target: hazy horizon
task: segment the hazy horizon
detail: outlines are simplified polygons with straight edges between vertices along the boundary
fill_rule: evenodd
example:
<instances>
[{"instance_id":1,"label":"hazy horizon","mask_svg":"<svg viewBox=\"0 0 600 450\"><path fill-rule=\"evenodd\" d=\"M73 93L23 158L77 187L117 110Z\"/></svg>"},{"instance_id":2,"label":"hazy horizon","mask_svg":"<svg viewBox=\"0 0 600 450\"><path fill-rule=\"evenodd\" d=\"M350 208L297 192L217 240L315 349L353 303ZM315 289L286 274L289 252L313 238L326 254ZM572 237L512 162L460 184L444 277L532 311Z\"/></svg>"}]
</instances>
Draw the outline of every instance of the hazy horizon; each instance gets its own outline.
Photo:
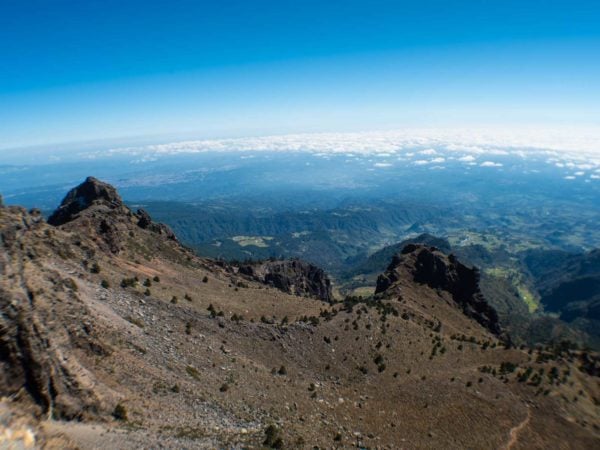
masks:
<instances>
[{"instance_id":1,"label":"hazy horizon","mask_svg":"<svg viewBox=\"0 0 600 450\"><path fill-rule=\"evenodd\" d=\"M429 1L422 3L381 1L307 2L227 2L219 4L183 1L173 5L160 2L5 2L0 9L0 57L5 62L0 78L0 153L31 146L58 146L80 142L95 145L96 141L163 143L168 140L237 138L255 136L428 128L537 128L600 127L600 5L590 1L556 1L458 2Z\"/></svg>"}]
</instances>

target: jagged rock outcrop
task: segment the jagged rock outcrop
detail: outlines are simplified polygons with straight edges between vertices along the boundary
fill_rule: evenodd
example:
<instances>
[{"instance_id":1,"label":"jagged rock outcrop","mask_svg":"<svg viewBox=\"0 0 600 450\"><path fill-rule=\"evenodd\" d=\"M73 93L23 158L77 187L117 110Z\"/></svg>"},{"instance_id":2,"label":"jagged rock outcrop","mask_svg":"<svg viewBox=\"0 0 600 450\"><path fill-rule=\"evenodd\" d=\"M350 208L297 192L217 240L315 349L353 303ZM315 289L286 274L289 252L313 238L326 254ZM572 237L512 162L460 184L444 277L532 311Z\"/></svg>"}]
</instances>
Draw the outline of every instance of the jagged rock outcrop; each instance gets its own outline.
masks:
<instances>
[{"instance_id":1,"label":"jagged rock outcrop","mask_svg":"<svg viewBox=\"0 0 600 450\"><path fill-rule=\"evenodd\" d=\"M408 244L400 253L395 255L386 271L378 277L375 293L384 295L389 292L402 281L415 282L426 285L433 289L443 290L449 293L454 301L467 316L471 317L494 334L500 334L501 330L499 324L497 312L487 303L480 290L479 283L479 271L475 268L470 268L459 262L454 255L446 255L436 248L415 244Z\"/></svg>"},{"instance_id":2,"label":"jagged rock outcrop","mask_svg":"<svg viewBox=\"0 0 600 450\"><path fill-rule=\"evenodd\" d=\"M141 208L135 214L125 205L114 187L93 177L88 177L83 183L69 191L59 206L48 219L48 223L55 226L65 226L71 230L86 229L86 234L95 234L100 237L111 252L117 253L122 249L123 243L129 231L129 226L133 224L171 240L177 241L175 235L167 225L153 222L148 213Z\"/></svg>"},{"instance_id":3,"label":"jagged rock outcrop","mask_svg":"<svg viewBox=\"0 0 600 450\"><path fill-rule=\"evenodd\" d=\"M330 303L333 299L331 281L323 270L309 263L296 259L291 260L269 261L251 264L246 264L239 267L239 273L243 274L256 281L270 285L284 292L296 295L314 297Z\"/></svg>"},{"instance_id":4,"label":"jagged rock outcrop","mask_svg":"<svg viewBox=\"0 0 600 450\"><path fill-rule=\"evenodd\" d=\"M95 204L103 204L111 209L124 208L124 203L114 187L93 177L88 177L84 182L68 192L58 209L56 209L48 219L48 223L55 226L59 226L74 220L78 214Z\"/></svg>"}]
</instances>

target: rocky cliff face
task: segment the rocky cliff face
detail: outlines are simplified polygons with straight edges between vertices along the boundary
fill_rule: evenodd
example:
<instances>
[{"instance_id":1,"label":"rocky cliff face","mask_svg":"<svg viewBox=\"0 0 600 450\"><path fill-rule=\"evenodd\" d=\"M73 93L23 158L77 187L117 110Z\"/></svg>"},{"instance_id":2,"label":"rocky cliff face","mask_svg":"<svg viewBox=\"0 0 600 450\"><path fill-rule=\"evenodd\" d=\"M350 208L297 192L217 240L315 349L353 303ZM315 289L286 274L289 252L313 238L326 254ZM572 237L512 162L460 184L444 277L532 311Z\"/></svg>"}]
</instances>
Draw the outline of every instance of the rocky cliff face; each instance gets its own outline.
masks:
<instances>
[{"instance_id":1,"label":"rocky cliff face","mask_svg":"<svg viewBox=\"0 0 600 450\"><path fill-rule=\"evenodd\" d=\"M238 272L254 280L274 287L284 292L295 295L314 297L330 303L333 299L331 281L323 270L309 263L298 260L284 260L280 261L266 261L260 263L241 265Z\"/></svg>"},{"instance_id":2,"label":"rocky cliff face","mask_svg":"<svg viewBox=\"0 0 600 450\"><path fill-rule=\"evenodd\" d=\"M81 298L76 281L59 268L61 264L59 255L82 258L85 250L56 235L53 229L46 224L38 211L29 212L17 207L7 207L0 210L0 396L12 396L23 397L27 392L41 413L60 418L77 418L92 417L107 411L112 396L111 392L100 383L72 356L80 349L85 349L98 356L104 356L110 352L98 337L89 308ZM48 257L58 259L49 263Z\"/></svg>"},{"instance_id":3,"label":"rocky cliff face","mask_svg":"<svg viewBox=\"0 0 600 450\"><path fill-rule=\"evenodd\" d=\"M497 312L486 302L479 288L479 274L477 268L470 268L461 263L452 255L446 255L434 247L415 244L409 244L398 254L394 256L386 271L377 278L376 294L384 294L401 290L402 281L414 282L427 285L431 288L448 292L456 304L468 316L474 319L494 334L501 334Z\"/></svg>"}]
</instances>

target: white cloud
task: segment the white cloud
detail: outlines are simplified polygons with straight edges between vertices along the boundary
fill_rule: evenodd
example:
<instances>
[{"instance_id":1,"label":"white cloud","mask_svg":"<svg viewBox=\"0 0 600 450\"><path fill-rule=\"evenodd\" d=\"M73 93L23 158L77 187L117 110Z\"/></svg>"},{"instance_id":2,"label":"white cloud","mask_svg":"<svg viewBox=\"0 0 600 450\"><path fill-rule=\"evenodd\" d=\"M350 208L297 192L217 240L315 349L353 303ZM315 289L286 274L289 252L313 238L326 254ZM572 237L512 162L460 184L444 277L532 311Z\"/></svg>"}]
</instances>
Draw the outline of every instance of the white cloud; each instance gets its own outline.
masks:
<instances>
[{"instance_id":1,"label":"white cloud","mask_svg":"<svg viewBox=\"0 0 600 450\"><path fill-rule=\"evenodd\" d=\"M430 148L430 149L423 150L419 152L420 154L425 155L435 155L439 153L435 150Z\"/></svg>"},{"instance_id":2,"label":"white cloud","mask_svg":"<svg viewBox=\"0 0 600 450\"><path fill-rule=\"evenodd\" d=\"M429 164L429 161L425 160L417 160L413 162L413 164L418 165L424 165Z\"/></svg>"},{"instance_id":3,"label":"white cloud","mask_svg":"<svg viewBox=\"0 0 600 450\"><path fill-rule=\"evenodd\" d=\"M466 155L459 158L458 159L459 161L466 162L472 162L476 160L476 159L474 156L470 155Z\"/></svg>"},{"instance_id":4,"label":"white cloud","mask_svg":"<svg viewBox=\"0 0 600 450\"><path fill-rule=\"evenodd\" d=\"M503 164L491 161L485 161L480 164L481 167L502 167L503 165Z\"/></svg>"},{"instance_id":5,"label":"white cloud","mask_svg":"<svg viewBox=\"0 0 600 450\"><path fill-rule=\"evenodd\" d=\"M574 176L565 176L564 179L567 180L574 180L577 178Z\"/></svg>"},{"instance_id":6,"label":"white cloud","mask_svg":"<svg viewBox=\"0 0 600 450\"><path fill-rule=\"evenodd\" d=\"M386 168L384 167L390 167L393 165L390 163L383 162L381 163L376 163L375 162L374 167Z\"/></svg>"},{"instance_id":7,"label":"white cloud","mask_svg":"<svg viewBox=\"0 0 600 450\"><path fill-rule=\"evenodd\" d=\"M443 157L438 157L433 159L429 162L432 163L441 163L445 162L445 158Z\"/></svg>"}]
</instances>

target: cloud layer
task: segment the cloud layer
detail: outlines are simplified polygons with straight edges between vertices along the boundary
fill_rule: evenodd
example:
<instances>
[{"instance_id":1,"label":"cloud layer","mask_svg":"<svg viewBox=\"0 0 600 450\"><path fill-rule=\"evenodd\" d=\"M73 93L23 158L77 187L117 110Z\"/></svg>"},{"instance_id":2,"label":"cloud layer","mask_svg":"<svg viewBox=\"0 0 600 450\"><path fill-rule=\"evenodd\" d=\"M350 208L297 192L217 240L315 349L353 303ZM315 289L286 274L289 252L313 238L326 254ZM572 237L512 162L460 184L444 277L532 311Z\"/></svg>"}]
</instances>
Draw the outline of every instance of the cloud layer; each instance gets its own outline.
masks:
<instances>
[{"instance_id":1,"label":"cloud layer","mask_svg":"<svg viewBox=\"0 0 600 450\"><path fill-rule=\"evenodd\" d=\"M84 155L90 157L129 155L135 157L139 163L170 155L212 152L244 152L247 156L251 152L308 152L321 157L327 157L332 154L342 154L348 157L376 157L380 160L374 164L374 168L386 168L402 162L419 166L430 166L456 162L469 166L477 166L501 169L504 165L501 160L508 157L521 158L536 157L565 172L566 180L584 176L596 180L600 165L600 128L563 128L552 129L408 129L379 132L295 134L255 137L220 139L193 140L135 147L121 147Z\"/></svg>"}]
</instances>

